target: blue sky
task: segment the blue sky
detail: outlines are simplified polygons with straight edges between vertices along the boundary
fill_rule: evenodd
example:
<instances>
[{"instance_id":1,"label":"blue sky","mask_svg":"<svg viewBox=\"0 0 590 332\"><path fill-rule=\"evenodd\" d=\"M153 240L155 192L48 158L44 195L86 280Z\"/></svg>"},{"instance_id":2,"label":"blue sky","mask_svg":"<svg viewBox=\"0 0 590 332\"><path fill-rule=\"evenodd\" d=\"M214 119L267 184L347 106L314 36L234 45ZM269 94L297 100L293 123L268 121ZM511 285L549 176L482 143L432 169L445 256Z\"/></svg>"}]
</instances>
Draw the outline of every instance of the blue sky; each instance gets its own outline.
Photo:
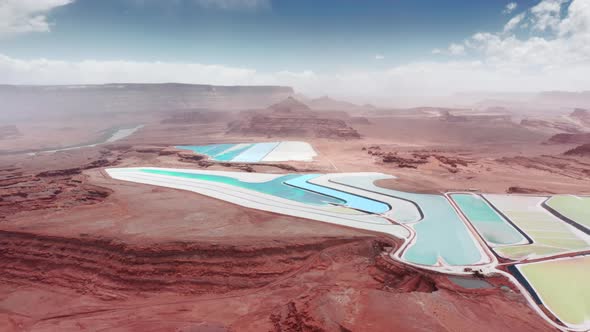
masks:
<instances>
[{"instance_id":1,"label":"blue sky","mask_svg":"<svg viewBox=\"0 0 590 332\"><path fill-rule=\"evenodd\" d=\"M80 60L89 58L103 60L120 59L194 62L252 67L262 70L337 70L343 67L362 67L394 65L413 60L434 58L431 50L461 39L477 32L500 29L507 17L501 12L509 1L437 0L372 0L296 0L258 1L259 6L251 7L222 8L197 1L117 0L79 0L69 5L57 8L47 18L52 23L51 33L29 34L2 41L1 51L7 55L22 58L34 58L40 56L65 60ZM377 54L384 55L383 61L372 61ZM533 1L524 1L520 6L527 6Z\"/></svg>"},{"instance_id":2,"label":"blue sky","mask_svg":"<svg viewBox=\"0 0 590 332\"><path fill-rule=\"evenodd\" d=\"M35 84L64 83L104 83L108 81L178 81L191 83L238 84L278 84L293 85L306 93L346 95L355 92L366 99L391 94L447 94L470 89L483 90L522 89L590 89L589 81L577 73L590 67L589 35L590 17L589 0L481 0L193 0L0 0L0 83ZM363 89L354 88L355 83L363 85Z\"/></svg>"}]
</instances>

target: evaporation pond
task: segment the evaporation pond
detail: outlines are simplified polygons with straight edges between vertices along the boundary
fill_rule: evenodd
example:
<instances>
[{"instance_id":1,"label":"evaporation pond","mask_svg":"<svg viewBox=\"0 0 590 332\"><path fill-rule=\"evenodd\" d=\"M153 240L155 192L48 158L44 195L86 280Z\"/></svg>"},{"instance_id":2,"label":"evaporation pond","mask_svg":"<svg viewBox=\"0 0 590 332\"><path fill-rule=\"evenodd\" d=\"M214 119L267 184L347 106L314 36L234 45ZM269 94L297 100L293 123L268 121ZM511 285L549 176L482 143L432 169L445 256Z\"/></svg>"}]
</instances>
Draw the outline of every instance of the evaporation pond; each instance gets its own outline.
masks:
<instances>
[{"instance_id":1,"label":"evaporation pond","mask_svg":"<svg viewBox=\"0 0 590 332\"><path fill-rule=\"evenodd\" d=\"M311 175L304 175L285 181L286 184L322 194L340 199L346 202L346 206L359 210L377 214L380 214L386 212L390 209L388 205L384 203L375 200L326 187L307 182L319 175L309 174Z\"/></svg>"},{"instance_id":2,"label":"evaporation pond","mask_svg":"<svg viewBox=\"0 0 590 332\"><path fill-rule=\"evenodd\" d=\"M146 173L162 175L211 182L221 183L255 191L306 204L321 205L333 204L344 205L346 202L337 198L323 195L295 187L287 185L284 182L301 176L297 174L291 174L279 177L273 180L264 182L246 182L232 177L219 175L203 174L174 171L151 169L141 169L140 171Z\"/></svg>"},{"instance_id":3,"label":"evaporation pond","mask_svg":"<svg viewBox=\"0 0 590 332\"><path fill-rule=\"evenodd\" d=\"M526 238L498 213L480 196L472 194L452 194L451 197L470 221L485 239L485 240L491 244L507 245L525 243L527 242Z\"/></svg>"},{"instance_id":4,"label":"evaporation pond","mask_svg":"<svg viewBox=\"0 0 590 332\"><path fill-rule=\"evenodd\" d=\"M412 225L417 234L415 240L401 257L410 262L425 265L436 265L439 259L450 265L470 265L479 263L482 259L481 249L475 241L467 227L444 196L440 195L419 194L409 193L375 186L373 182L385 177L380 175L374 176L369 175L361 177L357 176L349 177L345 176L333 179L333 182L375 192L395 198L399 198L413 202L419 207L423 215L423 219Z\"/></svg>"},{"instance_id":5,"label":"evaporation pond","mask_svg":"<svg viewBox=\"0 0 590 332\"><path fill-rule=\"evenodd\" d=\"M551 310L560 320L570 326L576 327L589 328L590 318L590 256L576 256L578 257L565 258L526 264L515 265L534 290L545 306Z\"/></svg>"},{"instance_id":6,"label":"evaporation pond","mask_svg":"<svg viewBox=\"0 0 590 332\"><path fill-rule=\"evenodd\" d=\"M590 197L581 197L569 195L558 195L550 198L546 203L546 205L553 209L563 216L581 225L590 230Z\"/></svg>"}]
</instances>

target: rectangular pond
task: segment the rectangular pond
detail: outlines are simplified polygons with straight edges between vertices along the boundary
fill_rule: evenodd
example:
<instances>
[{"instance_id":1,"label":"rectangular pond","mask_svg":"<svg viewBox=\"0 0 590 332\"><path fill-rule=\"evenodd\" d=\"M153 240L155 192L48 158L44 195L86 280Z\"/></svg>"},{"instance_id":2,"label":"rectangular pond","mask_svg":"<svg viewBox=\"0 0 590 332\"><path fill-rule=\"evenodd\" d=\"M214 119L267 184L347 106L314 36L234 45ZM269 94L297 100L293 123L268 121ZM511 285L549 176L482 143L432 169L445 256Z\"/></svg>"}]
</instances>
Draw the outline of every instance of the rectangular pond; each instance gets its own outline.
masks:
<instances>
[{"instance_id":1,"label":"rectangular pond","mask_svg":"<svg viewBox=\"0 0 590 332\"><path fill-rule=\"evenodd\" d=\"M186 145L176 146L177 149L192 151L196 153L205 155L214 160L219 161L248 163L269 162L294 161L311 161L317 155L311 145L305 142L293 141L283 141L281 142L247 143L227 144L195 145L196 146Z\"/></svg>"},{"instance_id":2,"label":"rectangular pond","mask_svg":"<svg viewBox=\"0 0 590 332\"><path fill-rule=\"evenodd\" d=\"M546 206L555 211L559 215L583 227L586 231L590 231L590 197L582 197L570 195L558 195L550 198L544 203Z\"/></svg>"},{"instance_id":3,"label":"rectangular pond","mask_svg":"<svg viewBox=\"0 0 590 332\"><path fill-rule=\"evenodd\" d=\"M302 175L285 181L286 184L296 187L319 193L327 196L334 197L346 202L346 206L369 213L380 214L387 212L390 208L388 205L382 202L357 195L315 184L308 182L310 180L318 177L320 175L314 174L309 174L307 175Z\"/></svg>"},{"instance_id":4,"label":"rectangular pond","mask_svg":"<svg viewBox=\"0 0 590 332\"><path fill-rule=\"evenodd\" d=\"M345 177L332 178L333 182L350 186L414 202L420 209L423 216L422 220L411 225L416 232L416 238L409 246L402 257L406 261L417 264L433 266L440 261L450 266L460 266L477 264L484 259L481 248L455 210L446 198L440 195L415 194L377 187L373 181L391 177L387 176L374 175L363 177Z\"/></svg>"},{"instance_id":5,"label":"rectangular pond","mask_svg":"<svg viewBox=\"0 0 590 332\"><path fill-rule=\"evenodd\" d=\"M467 193L465 194L453 194L449 195L461 210L467 218L482 236L491 246L525 244L529 242L526 238L487 203L481 196L473 194Z\"/></svg>"},{"instance_id":6,"label":"rectangular pond","mask_svg":"<svg viewBox=\"0 0 590 332\"><path fill-rule=\"evenodd\" d=\"M279 145L279 142L271 142L269 143L259 143L255 144L251 147L238 155L231 160L234 162L245 162L252 163L259 162L274 149Z\"/></svg>"},{"instance_id":7,"label":"rectangular pond","mask_svg":"<svg viewBox=\"0 0 590 332\"><path fill-rule=\"evenodd\" d=\"M516 265L517 268L543 305L547 308L566 325L573 328L590 329L590 256L577 256L575 257L565 258L533 263Z\"/></svg>"},{"instance_id":8,"label":"rectangular pond","mask_svg":"<svg viewBox=\"0 0 590 332\"><path fill-rule=\"evenodd\" d=\"M529 256L533 257L550 255L581 250L590 249L590 237L552 214L541 205L548 198L539 196L502 195L496 194L485 194L484 197L497 209L522 231L526 233L533 242L531 245L511 246L496 248L495 251L502 256L512 259L522 259Z\"/></svg>"},{"instance_id":9,"label":"rectangular pond","mask_svg":"<svg viewBox=\"0 0 590 332\"><path fill-rule=\"evenodd\" d=\"M270 162L293 161L313 161L313 158L318 155L310 144L306 142L294 141L283 141L274 149L267 155L261 160L264 162Z\"/></svg>"}]
</instances>

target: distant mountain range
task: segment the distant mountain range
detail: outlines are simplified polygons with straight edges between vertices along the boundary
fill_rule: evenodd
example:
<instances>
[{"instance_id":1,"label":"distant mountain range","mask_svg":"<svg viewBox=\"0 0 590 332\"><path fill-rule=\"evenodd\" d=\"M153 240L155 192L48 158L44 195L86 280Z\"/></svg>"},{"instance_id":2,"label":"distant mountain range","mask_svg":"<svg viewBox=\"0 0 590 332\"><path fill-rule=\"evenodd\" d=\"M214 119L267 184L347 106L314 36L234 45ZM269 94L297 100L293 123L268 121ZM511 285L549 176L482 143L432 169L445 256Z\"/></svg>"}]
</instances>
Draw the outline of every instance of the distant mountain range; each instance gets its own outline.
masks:
<instances>
[{"instance_id":1,"label":"distant mountain range","mask_svg":"<svg viewBox=\"0 0 590 332\"><path fill-rule=\"evenodd\" d=\"M361 136L355 129L351 127L349 121L351 119L345 111L314 110L304 103L291 96L264 109L252 111L241 112L240 119L234 121L228 125L228 132L235 134L271 137L313 137L347 139L357 139Z\"/></svg>"},{"instance_id":2,"label":"distant mountain range","mask_svg":"<svg viewBox=\"0 0 590 332\"><path fill-rule=\"evenodd\" d=\"M80 116L92 114L108 114L138 112L163 112L189 110L259 110L284 100L289 97L294 97L311 110L318 111L361 112L374 112L378 109L371 104L359 105L325 96L313 99L296 93L291 87L281 86L224 86L166 83L164 84L120 84L86 85L30 86L0 85L0 99L2 106L0 121L26 119L31 117ZM577 92L549 91L537 93L505 93L483 92L463 93L443 98L432 106L458 105L479 110L502 108L507 112L523 114L545 112L552 115L557 111L568 113L575 108L590 109L590 91Z\"/></svg>"},{"instance_id":3,"label":"distant mountain range","mask_svg":"<svg viewBox=\"0 0 590 332\"><path fill-rule=\"evenodd\" d=\"M311 99L306 97L302 95L296 95L296 98L300 100L310 107L311 109L316 110L343 111L360 111L373 110L377 108L373 105L367 104L363 105L359 105L345 101L337 100L327 96L319 97L321 98Z\"/></svg>"},{"instance_id":4,"label":"distant mountain range","mask_svg":"<svg viewBox=\"0 0 590 332\"><path fill-rule=\"evenodd\" d=\"M0 119L25 119L32 116L39 117L78 115L101 113L146 112L192 109L241 110L246 109L259 109L280 101L294 94L292 87L274 86L218 86L169 83L167 84L120 84L86 85L38 86L24 86L0 85L0 96L3 112L0 112Z\"/></svg>"},{"instance_id":5,"label":"distant mountain range","mask_svg":"<svg viewBox=\"0 0 590 332\"><path fill-rule=\"evenodd\" d=\"M483 92L454 94L453 98L467 105L472 105L480 109L495 106L505 107L511 109L518 108L522 110L545 110L552 111L561 109L565 111L568 111L574 108L590 108L590 91L573 92L563 91L546 91L537 93L489 93Z\"/></svg>"}]
</instances>

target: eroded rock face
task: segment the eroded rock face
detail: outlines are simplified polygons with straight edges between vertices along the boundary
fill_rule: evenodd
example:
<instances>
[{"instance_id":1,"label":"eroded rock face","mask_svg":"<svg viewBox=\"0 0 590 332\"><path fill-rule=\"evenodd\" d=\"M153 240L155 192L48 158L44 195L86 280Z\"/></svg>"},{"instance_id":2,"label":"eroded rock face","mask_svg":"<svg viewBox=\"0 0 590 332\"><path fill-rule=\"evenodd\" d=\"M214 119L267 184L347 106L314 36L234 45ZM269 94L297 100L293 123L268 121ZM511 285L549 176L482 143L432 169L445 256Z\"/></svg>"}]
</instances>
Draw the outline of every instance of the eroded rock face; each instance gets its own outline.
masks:
<instances>
[{"instance_id":1,"label":"eroded rock face","mask_svg":"<svg viewBox=\"0 0 590 332\"><path fill-rule=\"evenodd\" d=\"M82 172L84 170L112 165L113 161L105 158L101 158L80 167L45 171L35 174L26 173L17 169L0 169L0 221L12 215L22 211L29 211L56 208L63 208L81 205L89 205L101 202L112 193L112 190L87 183Z\"/></svg>"},{"instance_id":2,"label":"eroded rock face","mask_svg":"<svg viewBox=\"0 0 590 332\"><path fill-rule=\"evenodd\" d=\"M479 331L502 331L510 327L520 331L539 331L549 328L532 311L518 294L501 289L506 280L490 280L490 289L464 289L450 282L446 276L407 267L388 259L382 253L383 247L392 245L375 239L342 237L270 240L248 245L223 243L178 242L130 244L115 239L95 238L87 233L75 238L0 230L0 281L21 289L49 289L83 298L82 302L67 302L56 311L43 307L27 308L24 312L48 312L33 321L42 321L39 330L49 330L57 324L61 326L106 326L109 330L121 325L140 330L141 322L148 321L162 330L178 330L182 327L212 326L214 331L232 330L243 331L409 331L465 330L466 326ZM14 319L29 323L27 316L22 315ZM215 317L211 317L211 309L215 310ZM504 319L492 319L500 314Z\"/></svg>"},{"instance_id":3,"label":"eroded rock face","mask_svg":"<svg viewBox=\"0 0 590 332\"><path fill-rule=\"evenodd\" d=\"M586 133L570 134L563 133L557 134L552 136L548 141L549 144L583 144L590 143L590 133Z\"/></svg>"},{"instance_id":4,"label":"eroded rock face","mask_svg":"<svg viewBox=\"0 0 590 332\"><path fill-rule=\"evenodd\" d=\"M523 126L533 129L537 129L544 130L552 132L579 133L581 129L573 123L557 121L550 121L535 119L524 119L519 123Z\"/></svg>"},{"instance_id":5,"label":"eroded rock face","mask_svg":"<svg viewBox=\"0 0 590 332\"><path fill-rule=\"evenodd\" d=\"M565 152L564 155L573 156L590 156L590 143L588 144L584 144L572 149Z\"/></svg>"},{"instance_id":6,"label":"eroded rock face","mask_svg":"<svg viewBox=\"0 0 590 332\"><path fill-rule=\"evenodd\" d=\"M401 157L394 153L389 152L382 155L382 163L392 163L401 168L414 168L414 169L418 167L418 165L425 164L428 162L426 159L416 158L407 158ZM376 153L372 154L376 156Z\"/></svg>"},{"instance_id":7,"label":"eroded rock face","mask_svg":"<svg viewBox=\"0 0 590 332\"><path fill-rule=\"evenodd\" d=\"M499 158L495 160L506 165L513 165L533 169L539 170L550 173L564 176L569 178L580 179L586 179L590 174L589 164L583 161L561 156L554 156L542 155L544 156L530 157L520 156Z\"/></svg>"},{"instance_id":8,"label":"eroded rock face","mask_svg":"<svg viewBox=\"0 0 590 332\"><path fill-rule=\"evenodd\" d=\"M0 253L0 270L2 274L0 280L13 278L34 283L40 282L68 288L84 293L90 290L100 296L107 296L113 292L133 292L137 291L154 292L168 291L178 293L223 293L238 289L261 287L298 268L308 259L325 248L359 241L354 239L302 239L279 245L275 243L262 243L254 245L219 245L203 243L168 243L145 246L128 245L114 240L94 238L89 234L81 238L56 237L0 230L0 246L5 249Z\"/></svg>"},{"instance_id":9,"label":"eroded rock face","mask_svg":"<svg viewBox=\"0 0 590 332\"><path fill-rule=\"evenodd\" d=\"M432 151L414 151L410 152L386 151L376 144L367 148L363 148L363 151L367 151L367 154L379 157L381 162L385 164L391 164L401 168L407 168L416 169L421 165L429 164L435 161L441 167L452 173L458 173L461 167L467 167L471 162L468 160L453 156L448 156Z\"/></svg>"},{"instance_id":10,"label":"eroded rock face","mask_svg":"<svg viewBox=\"0 0 590 332\"><path fill-rule=\"evenodd\" d=\"M474 113L472 114L468 112L467 113L459 111L458 115L453 113L451 109L439 109L438 111L440 115L439 120L447 122L460 122L499 123L507 123L511 121L511 116L507 114L488 114Z\"/></svg>"},{"instance_id":11,"label":"eroded rock face","mask_svg":"<svg viewBox=\"0 0 590 332\"><path fill-rule=\"evenodd\" d=\"M292 97L289 97L284 100L278 103L271 105L268 109L276 113L289 113L308 112L312 110L305 104Z\"/></svg>"},{"instance_id":12,"label":"eroded rock face","mask_svg":"<svg viewBox=\"0 0 590 332\"><path fill-rule=\"evenodd\" d=\"M520 187L516 186L512 186L508 188L506 192L509 194L547 194L549 193L545 192L538 190L530 188Z\"/></svg>"},{"instance_id":13,"label":"eroded rock face","mask_svg":"<svg viewBox=\"0 0 590 332\"><path fill-rule=\"evenodd\" d=\"M431 293L438 290L437 281L427 274L420 273L399 263L394 262L381 256L377 256L375 260L375 264L371 270L371 275L378 281L383 284L383 287L393 291L405 293L418 292Z\"/></svg>"},{"instance_id":14,"label":"eroded rock face","mask_svg":"<svg viewBox=\"0 0 590 332\"><path fill-rule=\"evenodd\" d=\"M188 162L203 161L207 159L208 158L204 155L198 154L188 151L181 151L177 153L179 160L186 162Z\"/></svg>"},{"instance_id":15,"label":"eroded rock face","mask_svg":"<svg viewBox=\"0 0 590 332\"><path fill-rule=\"evenodd\" d=\"M578 120L584 124L588 126L590 126L590 111L585 109L577 108L570 114L570 117L574 118Z\"/></svg>"},{"instance_id":16,"label":"eroded rock face","mask_svg":"<svg viewBox=\"0 0 590 332\"><path fill-rule=\"evenodd\" d=\"M356 139L360 138L360 134L354 129L347 125L345 121L336 119L326 119L310 117L292 117L270 116L257 115L244 122L240 123L231 127L229 132L237 132L248 135L259 135L284 137L293 136L309 136L321 138L343 138Z\"/></svg>"},{"instance_id":17,"label":"eroded rock face","mask_svg":"<svg viewBox=\"0 0 590 332\"><path fill-rule=\"evenodd\" d=\"M307 137L356 139L360 138L360 134L345 121L338 117L330 117L318 112L312 111L309 107L293 98L289 97L281 103L275 104L264 110L242 114L242 119L230 123L228 127L228 132L233 134L268 136L271 137L287 137L292 136Z\"/></svg>"},{"instance_id":18,"label":"eroded rock face","mask_svg":"<svg viewBox=\"0 0 590 332\"><path fill-rule=\"evenodd\" d=\"M108 189L88 184L84 184L81 176L68 170L63 174L58 174L50 176L39 177L33 176L9 176L0 180L3 188L0 191L0 221L9 216L22 211L28 211L93 204L101 202L113 192Z\"/></svg>"}]
</instances>

